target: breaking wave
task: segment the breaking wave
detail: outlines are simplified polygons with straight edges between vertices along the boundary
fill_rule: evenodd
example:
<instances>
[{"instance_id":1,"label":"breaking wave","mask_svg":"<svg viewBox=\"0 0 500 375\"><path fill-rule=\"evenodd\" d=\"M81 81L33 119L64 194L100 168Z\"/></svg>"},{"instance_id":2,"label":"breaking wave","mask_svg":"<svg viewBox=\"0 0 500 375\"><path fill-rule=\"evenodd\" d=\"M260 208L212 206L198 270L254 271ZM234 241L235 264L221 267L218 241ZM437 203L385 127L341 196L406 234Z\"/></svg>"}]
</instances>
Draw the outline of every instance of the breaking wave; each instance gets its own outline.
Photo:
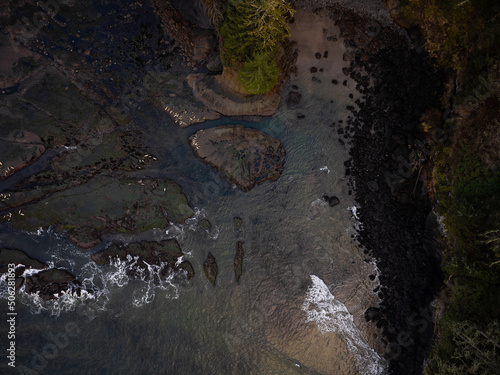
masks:
<instances>
[{"instance_id":1,"label":"breaking wave","mask_svg":"<svg viewBox=\"0 0 500 375\"><path fill-rule=\"evenodd\" d=\"M46 311L57 316L64 312L76 311L93 319L98 312L105 310L110 299L110 294L114 288L123 288L135 279L139 283L132 294L131 304L137 307L151 303L158 292L162 292L166 298L175 299L179 298L179 288L178 284L179 278L176 273L170 271L165 275L164 270L169 264L152 265L146 264L147 269L136 267L138 258L129 257L125 260L116 259L112 261L109 266L100 266L91 261L85 264L79 273L74 274L81 284L70 284L68 290L55 295L55 299L46 300L40 296L39 292L30 294L26 292L24 284L16 293L16 301L30 307L31 312L36 314ZM6 299L8 295L6 278L7 273L0 276L0 299ZM43 270L37 269L26 269L22 276L26 278ZM55 267L52 262L48 262L49 267L44 270ZM134 274L133 278L128 275Z\"/></svg>"},{"instance_id":2,"label":"breaking wave","mask_svg":"<svg viewBox=\"0 0 500 375\"><path fill-rule=\"evenodd\" d=\"M307 316L306 322L315 322L322 333L335 332L343 336L347 344L349 349L355 358L358 369L362 375L376 375L383 374L385 369L381 357L370 347L353 321L353 317L348 311L345 305L336 300L324 282L318 277L314 275L310 275L313 284L308 289L305 300L302 306L302 310L306 312Z\"/></svg>"}]
</instances>

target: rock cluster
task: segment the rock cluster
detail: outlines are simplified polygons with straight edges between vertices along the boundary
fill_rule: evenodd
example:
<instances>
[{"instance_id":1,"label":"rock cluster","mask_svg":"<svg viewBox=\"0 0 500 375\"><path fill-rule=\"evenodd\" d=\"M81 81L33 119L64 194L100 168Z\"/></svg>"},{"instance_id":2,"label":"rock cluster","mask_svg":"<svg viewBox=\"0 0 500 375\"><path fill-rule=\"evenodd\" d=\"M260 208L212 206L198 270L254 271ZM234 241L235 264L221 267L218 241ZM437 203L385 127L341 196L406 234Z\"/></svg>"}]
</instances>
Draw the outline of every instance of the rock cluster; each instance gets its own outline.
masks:
<instances>
[{"instance_id":1,"label":"rock cluster","mask_svg":"<svg viewBox=\"0 0 500 375\"><path fill-rule=\"evenodd\" d=\"M409 46L407 39L391 26L383 26L370 19L365 19L348 9L330 9L347 47L347 59L352 61L348 73L357 83L357 88L363 95L363 101L358 101L359 112L352 109L354 117L345 124L334 124L342 138L338 142L351 144L351 159L346 164L346 173L352 176L356 199L360 207L358 212L362 226L359 232L359 239L367 255L374 257L381 272L380 277L381 288L374 290L382 300L381 304L366 311L366 319L374 321L382 330L390 364L390 373L399 374L420 373L431 343L432 320L425 320L425 327L414 324L415 319L427 319L430 304L441 285L440 261L435 251L425 246L426 222L431 206L423 186L416 173L404 171L411 149L417 147L419 134L416 126L423 112L433 105L437 79L421 54ZM410 338L401 345L400 335Z\"/></svg>"},{"instance_id":2,"label":"rock cluster","mask_svg":"<svg viewBox=\"0 0 500 375\"><path fill-rule=\"evenodd\" d=\"M61 293L71 292L80 295L81 291L81 283L69 272L65 270L56 268L48 268L48 265L30 257L20 250L14 249L0 248L0 274L6 273L8 264L15 264L16 268L15 272L16 290L18 290L24 285L25 292L29 294L37 294L44 300L56 299L60 297ZM26 270L30 271L28 276L23 276Z\"/></svg>"},{"instance_id":3,"label":"rock cluster","mask_svg":"<svg viewBox=\"0 0 500 375\"><path fill-rule=\"evenodd\" d=\"M133 264L133 267L128 268L128 274L134 277L139 277L149 279L154 277L150 271L150 266L157 266L158 269L156 273L160 276L168 276L170 272L178 272L183 270L186 274L188 279L194 277L195 273L192 264L186 260L179 261L183 254L177 240L166 240L159 243L157 242L143 241L126 245L113 245L92 255L92 260L102 266L118 259L130 265Z\"/></svg>"}]
</instances>

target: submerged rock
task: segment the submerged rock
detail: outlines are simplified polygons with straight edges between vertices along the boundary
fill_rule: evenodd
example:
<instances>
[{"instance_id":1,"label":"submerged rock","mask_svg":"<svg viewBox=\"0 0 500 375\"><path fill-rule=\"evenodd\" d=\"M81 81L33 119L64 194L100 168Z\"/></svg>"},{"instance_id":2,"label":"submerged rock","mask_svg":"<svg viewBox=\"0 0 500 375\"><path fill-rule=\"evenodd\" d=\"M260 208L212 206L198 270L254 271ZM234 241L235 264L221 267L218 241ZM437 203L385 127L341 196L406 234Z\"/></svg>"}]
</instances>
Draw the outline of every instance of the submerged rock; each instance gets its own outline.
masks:
<instances>
[{"instance_id":1,"label":"submerged rock","mask_svg":"<svg viewBox=\"0 0 500 375\"><path fill-rule=\"evenodd\" d=\"M209 252L205 261L203 264L204 271L208 279L212 284L215 288L216 284L216 280L218 272L218 268L215 257Z\"/></svg>"},{"instance_id":2,"label":"submerged rock","mask_svg":"<svg viewBox=\"0 0 500 375\"><path fill-rule=\"evenodd\" d=\"M245 191L249 191L257 184L267 180L273 181L278 179L283 171L285 159L285 150L280 141L255 129L244 127L240 125L227 125L208 129L200 130L189 138L189 143L195 152L204 162L217 168L225 178Z\"/></svg>"},{"instance_id":3,"label":"submerged rock","mask_svg":"<svg viewBox=\"0 0 500 375\"><path fill-rule=\"evenodd\" d=\"M292 108L296 106L300 103L302 96L299 92L291 91L290 91L286 102L287 108Z\"/></svg>"},{"instance_id":4,"label":"submerged rock","mask_svg":"<svg viewBox=\"0 0 500 375\"><path fill-rule=\"evenodd\" d=\"M240 279L242 275L243 270L242 269L244 253L243 245L242 241L238 241L236 245L237 245L236 254L234 260L234 265L235 277L238 284Z\"/></svg>"},{"instance_id":5,"label":"submerged rock","mask_svg":"<svg viewBox=\"0 0 500 375\"><path fill-rule=\"evenodd\" d=\"M243 219L239 217L233 217L233 221L234 227L236 230L242 229L241 228L243 224Z\"/></svg>"}]
</instances>

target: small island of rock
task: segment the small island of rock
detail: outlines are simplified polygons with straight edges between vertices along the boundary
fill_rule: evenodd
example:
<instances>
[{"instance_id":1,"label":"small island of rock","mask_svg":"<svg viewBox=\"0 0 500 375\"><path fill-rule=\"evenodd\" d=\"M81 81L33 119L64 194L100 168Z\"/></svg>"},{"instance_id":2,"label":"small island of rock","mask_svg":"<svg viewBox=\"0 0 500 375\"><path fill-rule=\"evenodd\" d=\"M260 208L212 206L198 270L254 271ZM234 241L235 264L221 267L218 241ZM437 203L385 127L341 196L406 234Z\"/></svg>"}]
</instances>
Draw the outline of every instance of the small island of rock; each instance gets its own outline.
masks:
<instances>
[{"instance_id":1,"label":"small island of rock","mask_svg":"<svg viewBox=\"0 0 500 375\"><path fill-rule=\"evenodd\" d=\"M204 162L217 168L225 178L245 191L249 191L257 184L267 180L274 181L278 179L283 171L285 159L285 149L280 141L255 129L244 127L240 125L226 125L208 129L200 130L189 138L189 143L195 152Z\"/></svg>"}]
</instances>

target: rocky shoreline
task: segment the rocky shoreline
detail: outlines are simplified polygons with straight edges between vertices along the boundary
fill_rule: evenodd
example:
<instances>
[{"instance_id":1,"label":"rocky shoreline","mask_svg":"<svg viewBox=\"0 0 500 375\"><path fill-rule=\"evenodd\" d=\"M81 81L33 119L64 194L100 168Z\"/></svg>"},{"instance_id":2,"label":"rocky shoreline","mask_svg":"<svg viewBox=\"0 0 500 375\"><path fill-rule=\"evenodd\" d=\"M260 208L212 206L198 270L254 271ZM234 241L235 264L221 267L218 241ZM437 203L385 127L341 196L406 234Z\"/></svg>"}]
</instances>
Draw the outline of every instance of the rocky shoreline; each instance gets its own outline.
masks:
<instances>
[{"instance_id":1,"label":"rocky shoreline","mask_svg":"<svg viewBox=\"0 0 500 375\"><path fill-rule=\"evenodd\" d=\"M410 154L420 145L418 125L421 115L433 105L437 79L426 64L420 49L408 44L408 40L390 26L383 26L374 20L363 17L350 10L340 7L332 7L327 10L340 28L341 34L348 49L346 53L351 61L349 74L358 84L357 88L364 96L358 103L359 110L352 110L354 118L345 125L335 124L341 145L346 142L351 145L351 160L346 162L346 174L351 176L361 223L358 239L367 256L375 258L380 272L379 278L381 287L375 289L382 301L378 306L368 309L365 313L366 320L375 322L382 332L390 374L420 374L432 343L433 323L431 302L439 291L442 281L439 252L429 244L435 234L432 225L431 206L425 186L425 175L412 170Z\"/></svg>"},{"instance_id":2,"label":"rocky shoreline","mask_svg":"<svg viewBox=\"0 0 500 375\"><path fill-rule=\"evenodd\" d=\"M425 175L411 171L410 155L419 145L418 123L422 113L432 105L436 79L425 64L420 48L412 46L409 37L391 22L387 15L376 19L342 6L323 3L299 1L297 5L310 12L327 12L340 30L346 49L343 60L351 66L341 71L355 81L363 97L347 108L353 115L344 123L334 123L330 125L340 145L351 145L351 160L347 161L345 175L351 179L362 225L358 237L369 262L375 257L380 272L380 286L373 290L383 302L365 311L365 318L382 331L383 337L369 337L367 341L380 340L390 364L390 374L407 374L420 373L431 342L433 324L431 303L441 284L438 253L428 243L433 234L430 222L431 207L425 189ZM9 112L0 114L7 125L17 124L19 117L32 116L24 128L12 132L2 129L2 141L14 145L2 157L12 169L1 170L7 178L21 167L43 159L48 150L65 149L50 160L48 170L35 173L10 189L7 199L0 204L3 221L28 230L54 225L81 248L90 248L100 243L102 235L109 232L135 233L184 221L194 214L180 186L173 181L147 177L140 170L158 160L143 145L129 118L108 104L112 94L97 94L92 88L106 79L90 75L84 83L55 69L50 62L33 59L23 64L38 64L36 75L20 77L20 92L1 100ZM144 72L149 99L181 126L219 117L223 105L207 110L188 84L173 72ZM186 64L195 71L217 67L216 47L210 30L202 33L165 1L159 18L176 21L162 26L176 41L173 48L180 48ZM128 247L116 246L108 249L121 259L142 253L147 264L170 264L165 270L184 270L190 278L195 274L190 262L177 264L182 255L178 245L164 249L158 244L144 243ZM227 179L248 191L258 182L277 179L282 171L285 156L280 143L267 157L264 151L255 158L242 151L240 159L250 159L260 174L245 182L233 175L230 168L224 171ZM54 295L68 287L71 277L64 274L50 275L59 284L44 277L34 280L40 285L29 290L46 290ZM218 269L215 258L210 252L203 267L210 282L215 286ZM242 243L238 242L234 265L236 282L241 277L244 252ZM112 254L105 252L92 258L99 264L106 264ZM104 57L101 66L88 67L86 61L74 66L93 72L104 67ZM274 92L267 115L271 115L280 103ZM287 107L301 100L299 92L288 97ZM69 55L53 59L69 65L73 56ZM50 124L40 133L37 124L41 119ZM258 104L243 114L260 114ZM294 56L293 44L287 44L287 55ZM60 96L73 98L61 103L53 99ZM90 206L80 198L84 195L97 207ZM326 198L331 207L339 202L330 197ZM295 71L293 65L286 65L289 72ZM341 84L332 81L332 89Z\"/></svg>"}]
</instances>

